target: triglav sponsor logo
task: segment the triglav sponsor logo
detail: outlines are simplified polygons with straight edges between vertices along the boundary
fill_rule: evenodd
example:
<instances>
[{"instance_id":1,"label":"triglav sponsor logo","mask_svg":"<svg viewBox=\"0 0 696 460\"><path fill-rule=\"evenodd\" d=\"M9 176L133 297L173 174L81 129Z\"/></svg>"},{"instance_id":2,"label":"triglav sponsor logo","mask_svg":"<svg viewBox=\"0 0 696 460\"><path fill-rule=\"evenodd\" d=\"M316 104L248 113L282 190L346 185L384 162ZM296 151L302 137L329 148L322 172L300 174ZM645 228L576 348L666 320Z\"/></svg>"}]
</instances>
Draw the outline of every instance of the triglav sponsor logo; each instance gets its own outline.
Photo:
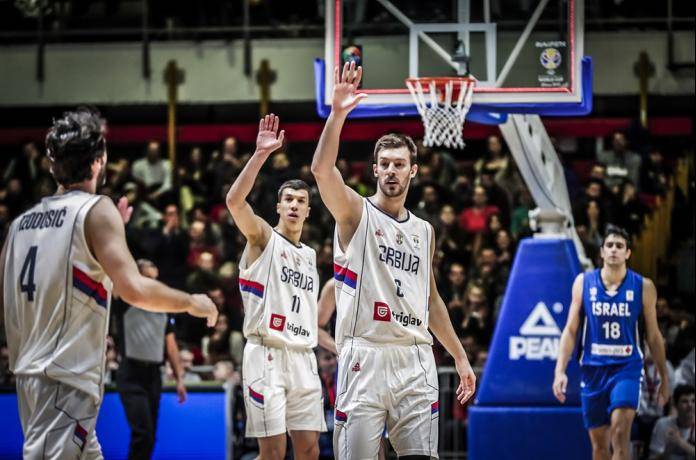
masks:
<instances>
[{"instance_id":1,"label":"triglav sponsor logo","mask_svg":"<svg viewBox=\"0 0 696 460\"><path fill-rule=\"evenodd\" d=\"M556 359L560 340L561 331L549 311L544 302L539 302L532 311L520 328L519 332L520 336L511 336L509 339L509 359L514 360L518 360L524 358L530 360ZM554 311L558 312L562 311L563 307L561 303L554 303Z\"/></svg>"}]
</instances>

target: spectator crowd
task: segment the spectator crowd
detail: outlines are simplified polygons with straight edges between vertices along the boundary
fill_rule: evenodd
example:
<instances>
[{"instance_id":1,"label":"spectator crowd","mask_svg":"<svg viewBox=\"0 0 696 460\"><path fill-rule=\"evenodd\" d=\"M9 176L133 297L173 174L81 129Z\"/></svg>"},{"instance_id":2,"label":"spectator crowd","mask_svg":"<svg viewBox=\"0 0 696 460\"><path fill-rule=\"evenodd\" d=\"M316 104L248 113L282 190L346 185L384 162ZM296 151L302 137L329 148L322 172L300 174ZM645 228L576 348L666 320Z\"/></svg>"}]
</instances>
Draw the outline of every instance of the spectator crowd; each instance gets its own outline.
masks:
<instances>
[{"instance_id":1,"label":"spectator crowd","mask_svg":"<svg viewBox=\"0 0 696 460\"><path fill-rule=\"evenodd\" d=\"M244 343L242 329L244 313L238 286L238 263L245 241L225 207L225 194L251 155L231 136L209 154L201 146L193 146L175 167L163 156L161 143L153 140L146 145L142 157L110 159L108 177L100 192L115 199L125 195L135 210L125 230L133 256L152 260L159 269L159 279L168 285L191 292L208 293L221 312L217 326L208 330L204 320L182 315L176 318L176 333L187 384L208 380L238 381ZM456 330L475 368L483 368L515 252L520 239L531 235L528 213L535 205L500 137L492 134L486 141L485 150L476 161L458 161L447 151L419 146L419 169L407 201L407 207L434 226L437 238L433 265L438 286ZM600 153L585 172L566 165L566 175L576 228L589 258L599 266L599 249L604 228L609 223L617 224L637 236L655 200L667 192L670 171L660 149L647 147L632 151L624 134L617 132L611 137L611 148ZM312 213L304 227L302 240L317 250L317 267L323 283L333 276L332 254L333 220L322 204L308 164L291 164L289 153L290 144L273 155L257 181L249 199L257 213L274 226L276 220L276 192L281 183L292 178L302 179L312 187ZM48 159L37 144L29 142L5 164L0 179L0 239L4 241L10 221L28 207L56 190ZM676 382L693 387L694 317L685 300L666 288L657 305L658 317ZM664 414L654 403L656 381L646 378L640 422L646 445L656 422L664 442L668 444L674 427L658 420ZM337 165L345 181L364 197L373 193L375 186L368 163L340 160ZM328 410L335 397L332 388L336 358L322 350L319 361ZM111 375L119 366L117 331L111 331L106 362ZM9 385L12 378L7 371L7 349L1 332L2 356L0 380ZM436 359L442 367L453 363L442 347L435 345ZM649 357L646 366L649 375L651 362ZM690 401L693 415L693 390Z\"/></svg>"}]
</instances>

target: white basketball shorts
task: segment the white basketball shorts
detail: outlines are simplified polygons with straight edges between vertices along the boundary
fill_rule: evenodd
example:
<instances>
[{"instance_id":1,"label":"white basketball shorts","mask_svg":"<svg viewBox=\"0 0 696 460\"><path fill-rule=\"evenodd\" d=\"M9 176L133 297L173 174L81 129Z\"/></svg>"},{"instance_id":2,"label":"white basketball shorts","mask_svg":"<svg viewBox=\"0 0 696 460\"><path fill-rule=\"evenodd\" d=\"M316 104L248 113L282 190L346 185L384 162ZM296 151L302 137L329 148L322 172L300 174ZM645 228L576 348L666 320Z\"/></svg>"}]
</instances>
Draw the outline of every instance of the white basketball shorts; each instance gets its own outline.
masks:
<instances>
[{"instance_id":1,"label":"white basketball shorts","mask_svg":"<svg viewBox=\"0 0 696 460\"><path fill-rule=\"evenodd\" d=\"M95 429L99 407L91 396L80 390L52 379L38 376L17 376L16 382L19 413L24 436L23 459L103 459L102 452L95 433Z\"/></svg>"},{"instance_id":2,"label":"white basketball shorts","mask_svg":"<svg viewBox=\"0 0 696 460\"><path fill-rule=\"evenodd\" d=\"M426 344L416 345L379 345L357 338L348 338L340 352L334 435L334 453L337 460L364 460L377 458L381 437L386 423L389 439L398 456L420 455L438 458L438 419L439 415L438 378L431 346Z\"/></svg>"},{"instance_id":3,"label":"white basketball shorts","mask_svg":"<svg viewBox=\"0 0 696 460\"><path fill-rule=\"evenodd\" d=\"M246 429L246 437L267 437L298 430L323 432L327 430L324 416L322 387L317 368L316 356L312 350L297 350L271 347L249 340L245 347L243 357L243 380L245 405L247 414Z\"/></svg>"}]
</instances>

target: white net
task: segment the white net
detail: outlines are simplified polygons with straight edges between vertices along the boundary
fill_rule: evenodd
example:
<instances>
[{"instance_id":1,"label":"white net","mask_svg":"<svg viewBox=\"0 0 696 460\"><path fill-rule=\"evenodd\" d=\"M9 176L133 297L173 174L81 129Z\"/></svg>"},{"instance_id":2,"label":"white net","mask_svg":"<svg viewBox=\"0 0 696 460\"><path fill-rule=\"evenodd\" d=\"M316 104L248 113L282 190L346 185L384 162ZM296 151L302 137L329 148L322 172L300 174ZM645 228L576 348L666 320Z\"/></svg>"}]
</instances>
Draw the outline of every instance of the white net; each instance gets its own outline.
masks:
<instances>
[{"instance_id":1,"label":"white net","mask_svg":"<svg viewBox=\"0 0 696 460\"><path fill-rule=\"evenodd\" d=\"M464 148L465 144L462 135L462 131L466 116L472 104L473 90L476 80L472 78L414 78L405 80L413 97L425 128L424 146L444 146L454 148ZM457 99L453 101L456 88Z\"/></svg>"}]
</instances>

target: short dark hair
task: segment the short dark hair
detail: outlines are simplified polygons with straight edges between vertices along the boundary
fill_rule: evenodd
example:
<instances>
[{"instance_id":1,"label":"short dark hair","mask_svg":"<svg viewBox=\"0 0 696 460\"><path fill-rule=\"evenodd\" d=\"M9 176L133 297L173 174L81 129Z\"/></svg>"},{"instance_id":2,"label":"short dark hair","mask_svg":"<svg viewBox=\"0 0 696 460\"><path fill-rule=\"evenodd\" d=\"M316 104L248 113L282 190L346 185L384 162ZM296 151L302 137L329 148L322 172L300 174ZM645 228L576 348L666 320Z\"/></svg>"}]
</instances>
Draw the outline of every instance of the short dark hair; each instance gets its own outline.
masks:
<instances>
[{"instance_id":1,"label":"short dark hair","mask_svg":"<svg viewBox=\"0 0 696 460\"><path fill-rule=\"evenodd\" d=\"M65 186L91 179L91 165L95 160L103 155L106 149L106 142L104 137L106 126L106 122L101 116L98 110L88 107L79 107L74 111L64 112L62 118L53 120L53 125L49 130L46 137L47 155L52 163L52 174L58 183Z\"/></svg>"},{"instance_id":2,"label":"short dark hair","mask_svg":"<svg viewBox=\"0 0 696 460\"><path fill-rule=\"evenodd\" d=\"M625 240L628 249L632 248L631 247L631 240L630 236L626 230L616 225L608 224L606 227L602 241L602 246L604 246L605 240L610 236L617 236Z\"/></svg>"},{"instance_id":3,"label":"short dark hair","mask_svg":"<svg viewBox=\"0 0 696 460\"><path fill-rule=\"evenodd\" d=\"M417 147L413 140L410 136L402 134L391 133L382 136L376 142L373 154L373 163L377 163L379 152L386 149L395 149L405 147L409 150L410 154L409 158L411 165L417 164Z\"/></svg>"},{"instance_id":4,"label":"short dark hair","mask_svg":"<svg viewBox=\"0 0 696 460\"><path fill-rule=\"evenodd\" d=\"M288 188L296 190L305 190L308 194L311 199L311 189L309 185L305 181L298 179L292 179L283 183L280 187L278 191L278 202L282 201L281 200L282 194L284 190Z\"/></svg>"},{"instance_id":5,"label":"short dark hair","mask_svg":"<svg viewBox=\"0 0 696 460\"><path fill-rule=\"evenodd\" d=\"M682 384L675 387L673 394L673 400L674 404L678 404L679 400L682 396L687 396L696 393L694 386L686 385L687 384Z\"/></svg>"}]
</instances>

